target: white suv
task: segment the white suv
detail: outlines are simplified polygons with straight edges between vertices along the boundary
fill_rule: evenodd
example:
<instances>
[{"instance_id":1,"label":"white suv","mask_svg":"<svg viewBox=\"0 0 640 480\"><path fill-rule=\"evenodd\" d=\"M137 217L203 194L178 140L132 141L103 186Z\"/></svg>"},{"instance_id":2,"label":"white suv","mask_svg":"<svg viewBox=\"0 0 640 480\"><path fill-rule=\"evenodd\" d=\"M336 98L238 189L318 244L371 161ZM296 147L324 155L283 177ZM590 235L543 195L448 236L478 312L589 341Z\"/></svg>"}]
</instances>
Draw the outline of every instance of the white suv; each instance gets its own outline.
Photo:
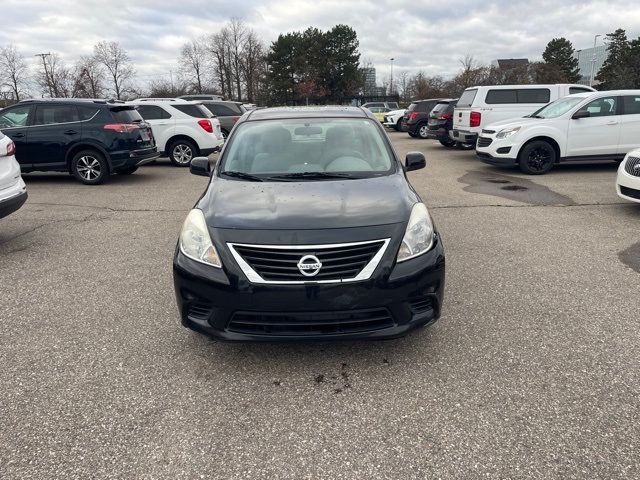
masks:
<instances>
[{"instance_id":1,"label":"white suv","mask_svg":"<svg viewBox=\"0 0 640 480\"><path fill-rule=\"evenodd\" d=\"M548 84L544 85L515 85L481 86L472 87L465 90L458 100L453 115L453 127L450 131L450 136L453 140L469 144L475 143L480 132L486 125L512 118L521 117L528 114L553 101L571 94L594 92L593 88L584 85L562 84Z\"/></svg>"},{"instance_id":2,"label":"white suv","mask_svg":"<svg viewBox=\"0 0 640 480\"><path fill-rule=\"evenodd\" d=\"M477 157L486 163L508 166L518 165L523 172L530 174L545 174L558 162L602 160L619 161L630 151L640 146L640 90L621 90L576 94L555 101L524 118L513 119L488 125L482 130L476 146Z\"/></svg>"},{"instance_id":3,"label":"white suv","mask_svg":"<svg viewBox=\"0 0 640 480\"><path fill-rule=\"evenodd\" d=\"M393 110L388 112L384 114L384 118L383 123L386 127L395 129L397 131L402 131L403 127L403 119L407 109L400 109L398 110Z\"/></svg>"},{"instance_id":4,"label":"white suv","mask_svg":"<svg viewBox=\"0 0 640 480\"><path fill-rule=\"evenodd\" d=\"M626 155L618 170L616 185L618 196L627 200L640 203L640 149L633 150Z\"/></svg>"},{"instance_id":5,"label":"white suv","mask_svg":"<svg viewBox=\"0 0 640 480\"><path fill-rule=\"evenodd\" d=\"M15 145L13 141L0 132L0 218L4 217L16 211L23 205L27 198L27 193L25 184L21 177L21 170L19 165L15 158Z\"/></svg>"},{"instance_id":6,"label":"white suv","mask_svg":"<svg viewBox=\"0 0 640 480\"><path fill-rule=\"evenodd\" d=\"M158 150L162 154L168 156L173 165L183 167L189 166L192 158L201 155L206 156L220 149L224 142L219 122L208 109L198 101L188 101L180 99L142 98L127 103L136 106L138 111L147 123L151 126Z\"/></svg>"}]
</instances>

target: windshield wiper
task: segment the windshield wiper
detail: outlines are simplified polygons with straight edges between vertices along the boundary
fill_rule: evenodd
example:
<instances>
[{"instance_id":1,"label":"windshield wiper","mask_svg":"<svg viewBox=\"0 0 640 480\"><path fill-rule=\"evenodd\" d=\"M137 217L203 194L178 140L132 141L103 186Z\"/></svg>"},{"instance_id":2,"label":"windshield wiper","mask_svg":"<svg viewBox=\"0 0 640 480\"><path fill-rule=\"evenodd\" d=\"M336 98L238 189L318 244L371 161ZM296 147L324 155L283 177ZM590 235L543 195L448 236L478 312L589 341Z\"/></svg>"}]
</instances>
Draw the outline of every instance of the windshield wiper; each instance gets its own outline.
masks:
<instances>
[{"instance_id":1,"label":"windshield wiper","mask_svg":"<svg viewBox=\"0 0 640 480\"><path fill-rule=\"evenodd\" d=\"M538 118L540 119L545 118L539 115L529 115L529 118Z\"/></svg>"},{"instance_id":2,"label":"windshield wiper","mask_svg":"<svg viewBox=\"0 0 640 480\"><path fill-rule=\"evenodd\" d=\"M237 171L222 171L221 174L229 177L238 178L250 181L259 182L263 182L264 180L260 177L243 172Z\"/></svg>"},{"instance_id":3,"label":"windshield wiper","mask_svg":"<svg viewBox=\"0 0 640 480\"><path fill-rule=\"evenodd\" d=\"M317 172L296 172L292 173L270 176L270 178L294 179L298 178L317 179L329 178L352 179L357 178L349 174L343 173Z\"/></svg>"}]
</instances>

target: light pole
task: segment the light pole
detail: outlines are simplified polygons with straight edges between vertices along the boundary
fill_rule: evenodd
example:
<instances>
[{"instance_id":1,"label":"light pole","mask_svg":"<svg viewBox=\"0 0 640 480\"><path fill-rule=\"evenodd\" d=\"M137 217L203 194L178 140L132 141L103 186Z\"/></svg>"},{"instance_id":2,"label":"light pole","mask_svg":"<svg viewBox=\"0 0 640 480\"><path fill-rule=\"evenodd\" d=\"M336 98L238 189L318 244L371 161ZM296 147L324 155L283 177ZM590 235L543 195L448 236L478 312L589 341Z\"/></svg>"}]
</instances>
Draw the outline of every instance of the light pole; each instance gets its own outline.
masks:
<instances>
[{"instance_id":1,"label":"light pole","mask_svg":"<svg viewBox=\"0 0 640 480\"><path fill-rule=\"evenodd\" d=\"M591 62L591 71L589 85L591 88L594 80L594 74L596 59L596 50L595 52L597 38L603 36L599 34L594 36L593 56Z\"/></svg>"},{"instance_id":2,"label":"light pole","mask_svg":"<svg viewBox=\"0 0 640 480\"><path fill-rule=\"evenodd\" d=\"M394 57L390 58L391 65L390 82L390 90L389 94L392 95L393 93L393 65Z\"/></svg>"}]
</instances>

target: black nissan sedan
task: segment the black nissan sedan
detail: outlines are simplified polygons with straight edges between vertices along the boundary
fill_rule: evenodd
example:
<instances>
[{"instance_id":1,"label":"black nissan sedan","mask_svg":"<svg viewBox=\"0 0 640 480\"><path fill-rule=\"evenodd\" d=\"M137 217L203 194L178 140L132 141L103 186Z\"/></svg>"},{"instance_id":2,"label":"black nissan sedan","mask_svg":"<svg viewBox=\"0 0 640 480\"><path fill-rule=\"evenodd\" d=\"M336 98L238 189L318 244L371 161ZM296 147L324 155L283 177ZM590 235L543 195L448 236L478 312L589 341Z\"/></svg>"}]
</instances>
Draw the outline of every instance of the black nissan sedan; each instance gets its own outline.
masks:
<instances>
[{"instance_id":1,"label":"black nissan sedan","mask_svg":"<svg viewBox=\"0 0 640 480\"><path fill-rule=\"evenodd\" d=\"M217 339L237 341L377 339L399 337L414 328L434 322L440 315L444 293L445 259L442 241L424 204L408 181L405 172L425 167L425 156L418 152L409 153L401 164L379 122L365 109L350 107L305 107L255 110L245 113L235 127L211 172L208 159L199 156L191 162L191 173L210 176L208 187L184 222L173 261L175 291L183 325Z\"/></svg>"}]
</instances>

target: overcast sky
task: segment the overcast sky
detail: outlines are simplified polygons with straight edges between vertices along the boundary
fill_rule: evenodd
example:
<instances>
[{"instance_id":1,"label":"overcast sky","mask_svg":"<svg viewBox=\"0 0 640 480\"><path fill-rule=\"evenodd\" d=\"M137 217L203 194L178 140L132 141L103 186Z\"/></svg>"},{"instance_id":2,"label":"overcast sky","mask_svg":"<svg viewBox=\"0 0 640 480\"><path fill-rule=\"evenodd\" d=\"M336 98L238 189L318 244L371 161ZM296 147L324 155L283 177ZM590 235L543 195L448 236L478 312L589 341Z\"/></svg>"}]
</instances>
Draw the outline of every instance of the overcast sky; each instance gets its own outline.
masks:
<instances>
[{"instance_id":1,"label":"overcast sky","mask_svg":"<svg viewBox=\"0 0 640 480\"><path fill-rule=\"evenodd\" d=\"M214 33L231 17L239 17L256 30L267 44L276 38L278 33L304 29L309 26L327 29L338 23L348 24L357 30L362 58L370 61L377 67L379 83L389 72L389 58L394 57L394 73L404 69L448 76L459 70L458 60L468 54L485 63L497 58L527 57L531 59L540 58L545 45L552 37L565 36L579 49L592 46L594 34L605 34L619 28L625 28L630 38L640 37L640 2L623 0L594 1L584 0L509 0L493 1L462 0L456 1L404 0L128 0L0 0L0 45L13 43L34 63L36 53L57 52L71 64L79 55L90 53L94 44L102 39L119 41L129 52L137 68L140 83L176 69L176 59L180 46L189 39L205 33Z\"/></svg>"}]
</instances>

